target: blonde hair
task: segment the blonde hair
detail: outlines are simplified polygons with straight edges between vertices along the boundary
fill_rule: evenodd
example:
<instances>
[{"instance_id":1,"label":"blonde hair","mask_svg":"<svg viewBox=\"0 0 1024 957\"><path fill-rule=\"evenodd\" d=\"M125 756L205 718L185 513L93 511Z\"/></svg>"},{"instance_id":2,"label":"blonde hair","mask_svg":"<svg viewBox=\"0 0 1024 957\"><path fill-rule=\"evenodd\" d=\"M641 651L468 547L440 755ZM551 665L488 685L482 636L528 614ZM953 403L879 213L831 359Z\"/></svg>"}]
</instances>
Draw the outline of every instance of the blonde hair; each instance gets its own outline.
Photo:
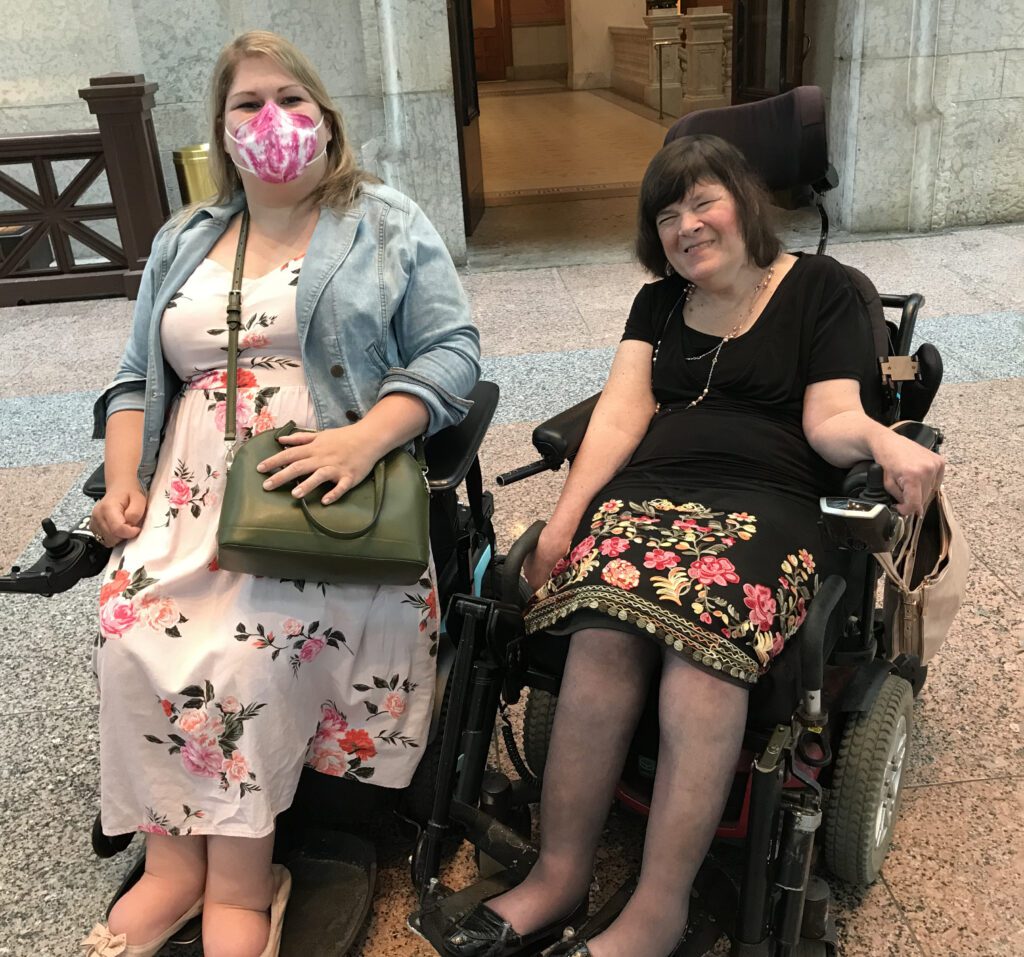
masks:
<instances>
[{"instance_id":1,"label":"blonde hair","mask_svg":"<svg viewBox=\"0 0 1024 957\"><path fill-rule=\"evenodd\" d=\"M375 176L360 168L346 136L342 116L334 106L320 78L305 55L286 39L267 31L249 31L235 38L222 49L214 68L210 93L210 136L209 171L217 192L213 197L208 197L181 210L173 219L184 221L196 210L206 206L227 204L242 188L241 178L224 146L224 123L225 103L239 63L250 57L265 56L273 60L305 87L320 109L331 135L325 154L327 168L321 181L308 197L313 206L324 205L342 210L351 205L364 182L380 182Z\"/></svg>"}]
</instances>

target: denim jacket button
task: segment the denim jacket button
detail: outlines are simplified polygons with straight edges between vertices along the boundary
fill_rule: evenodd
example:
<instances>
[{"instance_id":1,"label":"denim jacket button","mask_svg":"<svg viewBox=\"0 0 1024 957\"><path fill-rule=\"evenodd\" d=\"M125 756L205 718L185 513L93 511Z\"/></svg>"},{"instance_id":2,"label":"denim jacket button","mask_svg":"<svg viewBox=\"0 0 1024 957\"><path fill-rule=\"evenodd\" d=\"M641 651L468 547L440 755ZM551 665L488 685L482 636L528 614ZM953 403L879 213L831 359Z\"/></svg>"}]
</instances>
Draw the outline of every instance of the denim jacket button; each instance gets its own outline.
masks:
<instances>
[{"instance_id":1,"label":"denim jacket button","mask_svg":"<svg viewBox=\"0 0 1024 957\"><path fill-rule=\"evenodd\" d=\"M330 367L330 373L333 377L338 378L342 377L344 374L344 369L340 364L335 364Z\"/></svg>"},{"instance_id":2,"label":"denim jacket button","mask_svg":"<svg viewBox=\"0 0 1024 957\"><path fill-rule=\"evenodd\" d=\"M348 421L353 423L358 421L361 417L357 411L349 409L345 412L345 416Z\"/></svg>"}]
</instances>

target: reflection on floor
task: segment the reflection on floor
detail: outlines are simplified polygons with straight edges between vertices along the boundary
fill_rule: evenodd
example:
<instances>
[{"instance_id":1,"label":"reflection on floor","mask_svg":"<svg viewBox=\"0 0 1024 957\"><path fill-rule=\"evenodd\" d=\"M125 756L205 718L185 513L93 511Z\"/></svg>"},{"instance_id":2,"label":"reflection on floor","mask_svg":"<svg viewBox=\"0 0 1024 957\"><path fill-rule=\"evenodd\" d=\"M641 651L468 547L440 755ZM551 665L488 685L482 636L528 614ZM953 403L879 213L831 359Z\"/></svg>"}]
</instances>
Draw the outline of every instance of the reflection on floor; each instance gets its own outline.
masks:
<instances>
[{"instance_id":1,"label":"reflection on floor","mask_svg":"<svg viewBox=\"0 0 1024 957\"><path fill-rule=\"evenodd\" d=\"M600 196L634 196L650 158L660 149L664 136L664 126L589 91L535 93L527 96L485 96L481 103L480 125L486 205L493 206L542 201L561 201Z\"/></svg>"}]
</instances>

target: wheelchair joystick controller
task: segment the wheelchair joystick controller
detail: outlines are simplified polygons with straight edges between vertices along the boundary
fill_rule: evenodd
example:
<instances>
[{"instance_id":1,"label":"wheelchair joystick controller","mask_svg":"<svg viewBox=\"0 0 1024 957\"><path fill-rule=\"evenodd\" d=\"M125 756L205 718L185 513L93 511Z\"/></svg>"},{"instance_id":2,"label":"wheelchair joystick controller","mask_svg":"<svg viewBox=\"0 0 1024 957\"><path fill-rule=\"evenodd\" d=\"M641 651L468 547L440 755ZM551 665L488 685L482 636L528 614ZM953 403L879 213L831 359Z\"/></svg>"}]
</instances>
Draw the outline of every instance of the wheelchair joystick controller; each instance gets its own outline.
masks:
<instances>
[{"instance_id":1,"label":"wheelchair joystick controller","mask_svg":"<svg viewBox=\"0 0 1024 957\"><path fill-rule=\"evenodd\" d=\"M872 464L868 470L864 489L856 496L825 496L820 499L821 521L827 539L838 549L877 553L890 551L903 534L904 520L891 508L892 500L884 485L884 474L881 465Z\"/></svg>"},{"instance_id":2,"label":"wheelchair joystick controller","mask_svg":"<svg viewBox=\"0 0 1024 957\"><path fill-rule=\"evenodd\" d=\"M42 528L45 534L42 544L48 556L53 559L58 561L71 553L75 549L69 532L58 530L51 519L47 518L42 523Z\"/></svg>"},{"instance_id":3,"label":"wheelchair joystick controller","mask_svg":"<svg viewBox=\"0 0 1024 957\"><path fill-rule=\"evenodd\" d=\"M86 522L73 531L59 530L51 518L42 521L44 554L31 566L24 569L14 565L9 574L0 576L0 593L21 593L47 596L66 591L83 579L100 573L104 568L112 550L101 544L87 529Z\"/></svg>"}]
</instances>

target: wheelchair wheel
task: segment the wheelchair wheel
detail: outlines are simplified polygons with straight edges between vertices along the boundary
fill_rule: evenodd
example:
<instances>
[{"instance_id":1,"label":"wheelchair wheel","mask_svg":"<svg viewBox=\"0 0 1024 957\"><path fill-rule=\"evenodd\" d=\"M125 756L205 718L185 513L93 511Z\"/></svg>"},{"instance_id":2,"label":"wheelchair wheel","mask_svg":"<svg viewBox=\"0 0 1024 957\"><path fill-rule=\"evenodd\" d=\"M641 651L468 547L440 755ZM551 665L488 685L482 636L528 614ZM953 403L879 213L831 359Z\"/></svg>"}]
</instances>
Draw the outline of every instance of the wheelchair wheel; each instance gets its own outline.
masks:
<instances>
[{"instance_id":1,"label":"wheelchair wheel","mask_svg":"<svg viewBox=\"0 0 1024 957\"><path fill-rule=\"evenodd\" d=\"M524 756L529 767L538 780L542 780L550 742L558 696L536 688L530 688L524 710L523 731Z\"/></svg>"},{"instance_id":2,"label":"wheelchair wheel","mask_svg":"<svg viewBox=\"0 0 1024 957\"><path fill-rule=\"evenodd\" d=\"M903 679L891 674L886 679L871 709L848 720L837 755L831 796L825 823L824 853L826 865L835 876L853 885L867 886L876 880L890 846L899 808L913 719L913 696L911 686Z\"/></svg>"}]
</instances>

